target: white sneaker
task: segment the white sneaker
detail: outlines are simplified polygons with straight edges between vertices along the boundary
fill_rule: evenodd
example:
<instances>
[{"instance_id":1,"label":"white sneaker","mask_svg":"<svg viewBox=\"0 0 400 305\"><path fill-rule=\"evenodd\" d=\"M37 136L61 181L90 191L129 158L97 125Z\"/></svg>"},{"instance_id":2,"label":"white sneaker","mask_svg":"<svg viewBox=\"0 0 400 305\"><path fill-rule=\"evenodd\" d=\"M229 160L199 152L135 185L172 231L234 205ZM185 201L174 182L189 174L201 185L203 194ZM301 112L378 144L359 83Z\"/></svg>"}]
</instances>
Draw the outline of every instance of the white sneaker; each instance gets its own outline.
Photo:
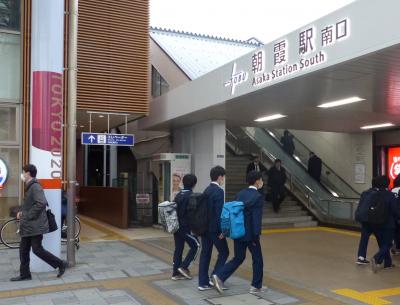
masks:
<instances>
[{"instance_id":1,"label":"white sneaker","mask_svg":"<svg viewBox=\"0 0 400 305\"><path fill-rule=\"evenodd\" d=\"M188 269L180 268L178 268L178 272L187 279L190 280L192 279L190 272Z\"/></svg>"},{"instance_id":2,"label":"white sneaker","mask_svg":"<svg viewBox=\"0 0 400 305\"><path fill-rule=\"evenodd\" d=\"M205 291L213 289L213 287L209 285L206 285L202 286L198 286L198 290L201 291Z\"/></svg>"},{"instance_id":3,"label":"white sneaker","mask_svg":"<svg viewBox=\"0 0 400 305\"><path fill-rule=\"evenodd\" d=\"M222 294L223 294L223 283L216 274L212 276L213 280L214 286L219 293Z\"/></svg>"},{"instance_id":4,"label":"white sneaker","mask_svg":"<svg viewBox=\"0 0 400 305\"><path fill-rule=\"evenodd\" d=\"M251 286L249 292L251 294L263 293L264 292L268 290L269 289L265 286L260 287L262 288L258 288Z\"/></svg>"},{"instance_id":5,"label":"white sneaker","mask_svg":"<svg viewBox=\"0 0 400 305\"><path fill-rule=\"evenodd\" d=\"M172 275L171 280L175 281L182 280L186 280L186 279L183 275L179 274L180 275L173 276Z\"/></svg>"},{"instance_id":6,"label":"white sneaker","mask_svg":"<svg viewBox=\"0 0 400 305\"><path fill-rule=\"evenodd\" d=\"M215 286L212 280L210 278L209 285L210 286L214 288L215 288ZM228 286L227 288L223 283L221 287L223 291L224 290L229 290Z\"/></svg>"}]
</instances>

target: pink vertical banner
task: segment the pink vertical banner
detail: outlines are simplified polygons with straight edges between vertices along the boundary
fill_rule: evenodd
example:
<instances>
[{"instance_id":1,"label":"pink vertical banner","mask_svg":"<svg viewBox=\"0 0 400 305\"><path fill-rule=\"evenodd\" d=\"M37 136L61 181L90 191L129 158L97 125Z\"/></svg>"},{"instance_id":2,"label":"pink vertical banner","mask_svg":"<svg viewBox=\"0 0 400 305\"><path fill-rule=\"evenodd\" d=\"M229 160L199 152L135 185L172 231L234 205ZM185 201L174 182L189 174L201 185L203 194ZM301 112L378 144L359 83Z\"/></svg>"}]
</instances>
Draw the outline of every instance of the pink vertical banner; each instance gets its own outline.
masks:
<instances>
[{"instance_id":1,"label":"pink vertical banner","mask_svg":"<svg viewBox=\"0 0 400 305\"><path fill-rule=\"evenodd\" d=\"M48 203L58 222L58 227L61 228L61 190L62 168L63 87L64 45L64 0L32 0L31 51L31 94L30 163L36 165L38 172L38 178L42 183ZM60 229L44 236L43 244L46 249L59 257L61 253L61 234ZM31 253L31 269L35 272L45 272L53 269Z\"/></svg>"}]
</instances>

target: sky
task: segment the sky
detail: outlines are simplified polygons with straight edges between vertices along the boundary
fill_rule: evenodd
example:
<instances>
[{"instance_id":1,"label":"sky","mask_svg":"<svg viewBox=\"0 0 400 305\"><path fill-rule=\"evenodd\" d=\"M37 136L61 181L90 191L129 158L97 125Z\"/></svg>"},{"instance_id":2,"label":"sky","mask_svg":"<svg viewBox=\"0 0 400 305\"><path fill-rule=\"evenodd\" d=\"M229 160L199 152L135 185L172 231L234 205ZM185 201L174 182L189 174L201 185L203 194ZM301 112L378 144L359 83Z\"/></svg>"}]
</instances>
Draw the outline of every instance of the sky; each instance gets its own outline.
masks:
<instances>
[{"instance_id":1,"label":"sky","mask_svg":"<svg viewBox=\"0 0 400 305\"><path fill-rule=\"evenodd\" d=\"M352 0L243 0L150 0L150 26L158 27L229 38L244 40L255 37L265 43L280 37L336 10L354 1Z\"/></svg>"}]
</instances>

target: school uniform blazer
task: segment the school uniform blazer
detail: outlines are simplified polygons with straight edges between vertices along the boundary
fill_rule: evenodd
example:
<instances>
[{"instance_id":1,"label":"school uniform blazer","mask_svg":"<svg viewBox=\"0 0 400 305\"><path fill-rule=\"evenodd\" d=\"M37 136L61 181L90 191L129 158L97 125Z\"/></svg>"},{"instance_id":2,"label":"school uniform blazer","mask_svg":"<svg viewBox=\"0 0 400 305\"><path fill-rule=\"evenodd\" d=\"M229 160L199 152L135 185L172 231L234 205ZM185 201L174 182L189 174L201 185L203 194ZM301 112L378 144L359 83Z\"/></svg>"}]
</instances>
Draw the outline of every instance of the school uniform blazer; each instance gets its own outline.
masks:
<instances>
[{"instance_id":1,"label":"school uniform blazer","mask_svg":"<svg viewBox=\"0 0 400 305\"><path fill-rule=\"evenodd\" d=\"M245 206L244 214L245 220L245 236L240 240L245 241L253 241L258 240L260 235L261 235L262 223L263 196L256 190L252 188L246 188L238 193L235 200L244 202Z\"/></svg>"},{"instance_id":2,"label":"school uniform blazer","mask_svg":"<svg viewBox=\"0 0 400 305\"><path fill-rule=\"evenodd\" d=\"M189 225L187 215L187 207L189 203L191 193L193 192L190 190L181 190L176 196L174 202L178 203L177 204L177 212L179 224L180 228L184 229L188 229Z\"/></svg>"},{"instance_id":3,"label":"school uniform blazer","mask_svg":"<svg viewBox=\"0 0 400 305\"><path fill-rule=\"evenodd\" d=\"M204 193L207 194L208 200L208 213L209 221L208 232L218 235L221 233L220 219L224 203L224 192L222 188L212 182L205 190Z\"/></svg>"}]
</instances>

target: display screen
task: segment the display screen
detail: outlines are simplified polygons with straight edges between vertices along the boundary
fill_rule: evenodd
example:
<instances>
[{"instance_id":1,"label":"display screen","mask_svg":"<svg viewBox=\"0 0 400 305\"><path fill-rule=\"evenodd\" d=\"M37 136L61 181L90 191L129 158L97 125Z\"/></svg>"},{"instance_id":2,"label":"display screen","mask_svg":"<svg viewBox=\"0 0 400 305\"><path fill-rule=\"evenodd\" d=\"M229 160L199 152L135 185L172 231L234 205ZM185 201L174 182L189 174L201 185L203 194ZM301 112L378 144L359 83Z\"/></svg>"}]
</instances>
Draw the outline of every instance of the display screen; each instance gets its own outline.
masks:
<instances>
[{"instance_id":1,"label":"display screen","mask_svg":"<svg viewBox=\"0 0 400 305\"><path fill-rule=\"evenodd\" d=\"M400 173L400 147L392 147L388 149L388 172L391 183L391 188L393 185L393 181Z\"/></svg>"}]
</instances>

